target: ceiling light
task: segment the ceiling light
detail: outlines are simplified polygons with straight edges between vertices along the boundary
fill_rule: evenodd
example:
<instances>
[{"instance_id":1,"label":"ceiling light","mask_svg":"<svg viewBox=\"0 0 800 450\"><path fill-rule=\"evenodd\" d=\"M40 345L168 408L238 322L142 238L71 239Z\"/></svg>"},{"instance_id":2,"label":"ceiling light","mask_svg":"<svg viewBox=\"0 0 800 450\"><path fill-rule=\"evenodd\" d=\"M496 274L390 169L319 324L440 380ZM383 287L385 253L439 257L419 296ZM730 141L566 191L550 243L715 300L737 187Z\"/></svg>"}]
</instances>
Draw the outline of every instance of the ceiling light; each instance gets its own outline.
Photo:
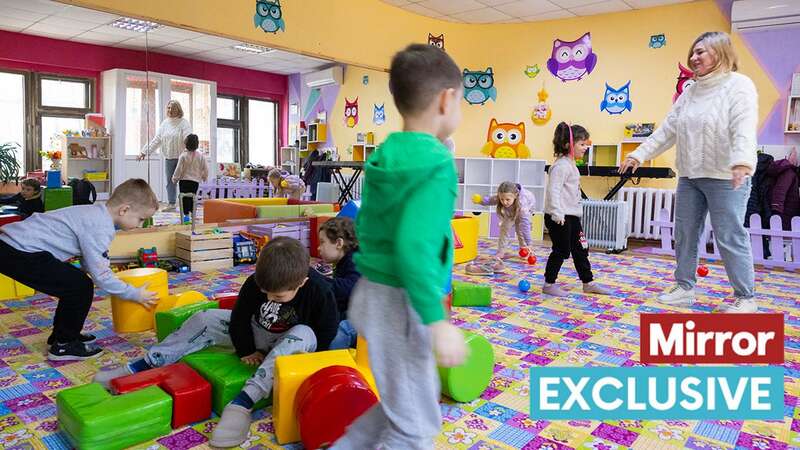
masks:
<instances>
[{"instance_id":1,"label":"ceiling light","mask_svg":"<svg viewBox=\"0 0 800 450\"><path fill-rule=\"evenodd\" d=\"M275 51L275 49L258 45L251 44L245 43L233 45L233 49L252 54L265 54L270 53Z\"/></svg>"},{"instance_id":2,"label":"ceiling light","mask_svg":"<svg viewBox=\"0 0 800 450\"><path fill-rule=\"evenodd\" d=\"M125 17L121 17L116 20L110 24L111 26L136 32L148 32L154 30L160 26L158 23L131 18Z\"/></svg>"},{"instance_id":3,"label":"ceiling light","mask_svg":"<svg viewBox=\"0 0 800 450\"><path fill-rule=\"evenodd\" d=\"M786 4L777 4L779 5L775 5L767 7L767 9L774 9L786 7L789 6Z\"/></svg>"}]
</instances>

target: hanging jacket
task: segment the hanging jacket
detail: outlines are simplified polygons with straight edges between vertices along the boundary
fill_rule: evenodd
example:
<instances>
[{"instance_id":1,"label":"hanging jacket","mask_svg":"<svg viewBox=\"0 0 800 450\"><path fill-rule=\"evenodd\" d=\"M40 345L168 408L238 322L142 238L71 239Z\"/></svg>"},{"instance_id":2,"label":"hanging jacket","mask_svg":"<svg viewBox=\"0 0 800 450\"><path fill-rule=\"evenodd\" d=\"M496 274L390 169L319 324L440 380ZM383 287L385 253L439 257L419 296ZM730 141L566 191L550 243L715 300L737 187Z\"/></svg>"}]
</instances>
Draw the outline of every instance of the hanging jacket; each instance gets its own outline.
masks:
<instances>
[{"instance_id":1,"label":"hanging jacket","mask_svg":"<svg viewBox=\"0 0 800 450\"><path fill-rule=\"evenodd\" d=\"M797 167L791 164L789 160L784 159L772 163L767 171L767 175L775 180L770 193L770 207L773 214L777 214L781 216L783 229L789 231L792 217L800 215L800 194Z\"/></svg>"},{"instance_id":2,"label":"hanging jacket","mask_svg":"<svg viewBox=\"0 0 800 450\"><path fill-rule=\"evenodd\" d=\"M752 177L751 192L748 202L744 225L750 227L750 215L755 214L761 215L761 224L762 228L769 228L769 220L771 215L770 202L768 194L774 180L767 176L767 170L775 159L772 155L765 153L760 153L758 156L756 170Z\"/></svg>"}]
</instances>

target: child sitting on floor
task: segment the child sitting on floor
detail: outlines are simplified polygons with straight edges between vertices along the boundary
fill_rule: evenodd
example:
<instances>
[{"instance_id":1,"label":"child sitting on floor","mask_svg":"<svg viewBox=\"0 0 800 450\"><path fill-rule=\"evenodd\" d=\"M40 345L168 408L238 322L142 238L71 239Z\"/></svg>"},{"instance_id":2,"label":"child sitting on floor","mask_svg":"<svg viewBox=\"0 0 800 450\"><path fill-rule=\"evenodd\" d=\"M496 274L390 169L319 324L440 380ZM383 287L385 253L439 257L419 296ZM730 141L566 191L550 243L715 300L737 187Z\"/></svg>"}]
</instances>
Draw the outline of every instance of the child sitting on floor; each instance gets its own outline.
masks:
<instances>
[{"instance_id":1,"label":"child sitting on floor","mask_svg":"<svg viewBox=\"0 0 800 450\"><path fill-rule=\"evenodd\" d=\"M21 189L19 193L12 196L0 199L0 204L7 205L15 205L18 209L17 213L24 218L30 217L33 213L44 213L44 207L41 195L41 185L39 181L35 179L30 178L21 181Z\"/></svg>"},{"instance_id":2,"label":"child sitting on floor","mask_svg":"<svg viewBox=\"0 0 800 450\"><path fill-rule=\"evenodd\" d=\"M268 174L268 179L273 188L274 196L277 197L287 197L293 199L299 200L305 191L306 187L302 179L296 175L292 175L285 171L277 168L272 168Z\"/></svg>"},{"instance_id":3,"label":"child sitting on floor","mask_svg":"<svg viewBox=\"0 0 800 450\"><path fill-rule=\"evenodd\" d=\"M232 348L244 363L260 367L246 383L243 389L225 408L210 441L212 447L235 447L245 441L249 430L253 405L270 394L273 386L274 366L276 356L327 350L337 330L339 319L333 294L321 275L309 267L309 252L299 241L286 237L277 237L269 242L259 254L255 271L243 284L233 310L213 309L196 313L179 328L149 350L144 358L132 361L114 370L98 372L93 380L107 386L115 378L176 362L186 355L214 345Z\"/></svg>"},{"instance_id":4,"label":"child sitting on floor","mask_svg":"<svg viewBox=\"0 0 800 450\"><path fill-rule=\"evenodd\" d=\"M355 348L357 334L346 318L351 293L356 283L361 276L353 261L353 255L358 249L358 243L352 219L345 217L336 217L324 223L319 229L319 245L318 250L321 258L324 262L335 266L332 278L326 278L335 296L340 317L340 322L337 334L330 346L331 349Z\"/></svg>"},{"instance_id":5,"label":"child sitting on floor","mask_svg":"<svg viewBox=\"0 0 800 450\"><path fill-rule=\"evenodd\" d=\"M155 293L128 285L117 278L110 268L108 249L116 234L116 229L129 230L137 227L154 214L159 203L147 182L141 179L129 179L115 189L106 204L81 205L63 208L44 214L35 214L22 222L11 223L0 228L0 273L43 293L59 298L53 321L53 331L47 342L50 346L48 359L57 361L86 359L102 352L100 348L88 344L96 340L93 335L80 333L93 301L95 284L109 294L133 301L151 305L157 301ZM82 265L91 277L68 262L75 256L81 256Z\"/></svg>"}]
</instances>

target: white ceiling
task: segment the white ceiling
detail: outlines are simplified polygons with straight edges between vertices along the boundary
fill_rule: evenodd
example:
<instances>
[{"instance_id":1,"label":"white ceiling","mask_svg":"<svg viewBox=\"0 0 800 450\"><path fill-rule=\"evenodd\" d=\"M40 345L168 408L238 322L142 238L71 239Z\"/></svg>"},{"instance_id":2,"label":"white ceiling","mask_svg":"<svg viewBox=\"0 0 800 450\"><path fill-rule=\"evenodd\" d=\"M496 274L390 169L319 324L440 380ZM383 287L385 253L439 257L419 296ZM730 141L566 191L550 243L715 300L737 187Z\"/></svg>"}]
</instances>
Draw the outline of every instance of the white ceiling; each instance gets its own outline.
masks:
<instances>
[{"instance_id":1,"label":"white ceiling","mask_svg":"<svg viewBox=\"0 0 800 450\"><path fill-rule=\"evenodd\" d=\"M518 23L539 21L633 10L657 6L689 2L694 0L381 0L384 2L421 15L459 23Z\"/></svg>"},{"instance_id":2,"label":"white ceiling","mask_svg":"<svg viewBox=\"0 0 800 450\"><path fill-rule=\"evenodd\" d=\"M49 0L0 0L0 30L4 30L91 44L128 49L143 50L147 47L150 51L249 69L280 74L304 73L313 71L330 64L330 61L304 56L278 50L265 54L255 55L232 49L233 45L242 44L240 42L167 26L162 26L148 33L135 32L108 26L120 16L62 4Z\"/></svg>"}]
</instances>

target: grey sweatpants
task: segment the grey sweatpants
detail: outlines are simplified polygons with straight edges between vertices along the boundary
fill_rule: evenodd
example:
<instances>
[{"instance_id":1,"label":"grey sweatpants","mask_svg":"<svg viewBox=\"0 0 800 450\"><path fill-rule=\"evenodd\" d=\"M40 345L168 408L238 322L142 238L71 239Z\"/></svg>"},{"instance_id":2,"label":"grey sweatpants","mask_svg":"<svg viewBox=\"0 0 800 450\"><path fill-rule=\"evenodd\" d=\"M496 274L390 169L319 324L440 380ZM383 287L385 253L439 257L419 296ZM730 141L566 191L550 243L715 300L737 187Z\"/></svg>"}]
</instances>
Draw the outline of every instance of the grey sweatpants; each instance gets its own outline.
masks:
<instances>
[{"instance_id":1,"label":"grey sweatpants","mask_svg":"<svg viewBox=\"0 0 800 450\"><path fill-rule=\"evenodd\" d=\"M212 309L195 313L177 330L169 335L160 343L150 348L145 358L151 366L158 367L174 363L184 356L211 346L234 348L229 334L230 310ZM305 325L296 325L284 333L270 333L254 323L252 324L256 348L267 355L254 375L246 383L243 389L255 403L268 396L272 390L274 378L274 367L276 356L312 352L316 349L316 338L312 329Z\"/></svg>"},{"instance_id":2,"label":"grey sweatpants","mask_svg":"<svg viewBox=\"0 0 800 450\"><path fill-rule=\"evenodd\" d=\"M348 319L356 330L367 342L370 365L375 378L381 401L366 412L347 428L347 433L331 448L338 450L350 449L359 450L376 448L398 450L431 449L435 438L441 431L441 413L439 404L440 386L438 371L433 352L430 332L411 305L405 290L371 282L362 277L355 287L351 297Z\"/></svg>"}]
</instances>

